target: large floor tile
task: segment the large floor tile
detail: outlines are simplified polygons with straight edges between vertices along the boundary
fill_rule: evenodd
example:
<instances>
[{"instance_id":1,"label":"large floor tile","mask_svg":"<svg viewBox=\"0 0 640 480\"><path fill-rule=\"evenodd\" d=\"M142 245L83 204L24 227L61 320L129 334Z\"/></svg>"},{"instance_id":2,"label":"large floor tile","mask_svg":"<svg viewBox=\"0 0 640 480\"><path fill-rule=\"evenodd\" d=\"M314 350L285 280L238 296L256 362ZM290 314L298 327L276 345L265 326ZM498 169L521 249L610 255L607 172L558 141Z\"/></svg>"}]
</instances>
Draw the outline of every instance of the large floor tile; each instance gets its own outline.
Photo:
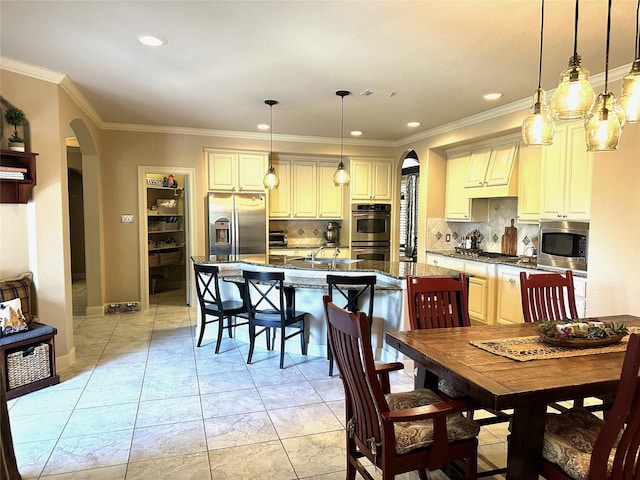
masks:
<instances>
[{"instance_id":1,"label":"large floor tile","mask_svg":"<svg viewBox=\"0 0 640 480\"><path fill-rule=\"evenodd\" d=\"M321 403L269 410L269 415L277 431L280 438L287 438L333 431L342 431L342 425L338 419L325 403Z\"/></svg>"},{"instance_id":2,"label":"large floor tile","mask_svg":"<svg viewBox=\"0 0 640 480\"><path fill-rule=\"evenodd\" d=\"M129 461L135 462L171 456L202 452L207 450L203 421L192 421L136 428L134 432Z\"/></svg>"},{"instance_id":3,"label":"large floor tile","mask_svg":"<svg viewBox=\"0 0 640 480\"><path fill-rule=\"evenodd\" d=\"M199 452L199 453L179 455L138 462L129 463L126 473L126 480L212 480L209 459L207 452Z\"/></svg>"},{"instance_id":4,"label":"large floor tile","mask_svg":"<svg viewBox=\"0 0 640 480\"><path fill-rule=\"evenodd\" d=\"M283 445L298 477L301 478L344 470L346 465L346 459L344 435L343 431L330 432L286 439L282 440Z\"/></svg>"},{"instance_id":5,"label":"large floor tile","mask_svg":"<svg viewBox=\"0 0 640 480\"><path fill-rule=\"evenodd\" d=\"M297 480L296 474L281 443L277 441L263 443L210 451L210 459L212 478L216 480L254 480L258 479L281 480Z\"/></svg>"},{"instance_id":6,"label":"large floor tile","mask_svg":"<svg viewBox=\"0 0 640 480\"><path fill-rule=\"evenodd\" d=\"M265 442L278 439L278 436L269 416L266 412L256 412L236 415L209 418L205 420L205 428L206 432L208 449L213 450Z\"/></svg>"}]
</instances>

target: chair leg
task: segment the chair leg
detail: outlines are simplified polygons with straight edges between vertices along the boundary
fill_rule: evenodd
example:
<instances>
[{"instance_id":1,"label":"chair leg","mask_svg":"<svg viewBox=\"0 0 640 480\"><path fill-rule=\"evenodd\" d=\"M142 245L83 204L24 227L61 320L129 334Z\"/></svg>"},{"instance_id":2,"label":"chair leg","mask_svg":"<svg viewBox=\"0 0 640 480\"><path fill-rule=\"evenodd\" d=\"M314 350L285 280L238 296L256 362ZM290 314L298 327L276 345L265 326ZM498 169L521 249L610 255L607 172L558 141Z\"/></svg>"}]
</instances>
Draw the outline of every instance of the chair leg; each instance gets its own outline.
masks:
<instances>
[{"instance_id":1,"label":"chair leg","mask_svg":"<svg viewBox=\"0 0 640 480\"><path fill-rule=\"evenodd\" d=\"M305 331L306 331L305 327L305 323L304 318L301 322L300 330L301 348L302 354L306 356L307 354L307 347Z\"/></svg>"},{"instance_id":2,"label":"chair leg","mask_svg":"<svg viewBox=\"0 0 640 480\"><path fill-rule=\"evenodd\" d=\"M284 365L285 348L286 336L286 332L284 324L281 328L281 341L280 362L280 369L283 369Z\"/></svg>"},{"instance_id":3,"label":"chair leg","mask_svg":"<svg viewBox=\"0 0 640 480\"><path fill-rule=\"evenodd\" d=\"M215 353L218 354L222 340L223 327L224 317L218 317L218 322L217 320L218 328L217 339L216 344Z\"/></svg>"},{"instance_id":4,"label":"chair leg","mask_svg":"<svg viewBox=\"0 0 640 480\"><path fill-rule=\"evenodd\" d=\"M228 336L229 338L233 338L233 327L232 316L228 316L227 319L227 324ZM234 317L233 317L234 319L236 318Z\"/></svg>"},{"instance_id":5,"label":"chair leg","mask_svg":"<svg viewBox=\"0 0 640 480\"><path fill-rule=\"evenodd\" d=\"M199 337L197 343L197 347L200 347L203 337L206 325L206 315L203 311L202 314L200 329Z\"/></svg>"},{"instance_id":6,"label":"chair leg","mask_svg":"<svg viewBox=\"0 0 640 480\"><path fill-rule=\"evenodd\" d=\"M255 325L254 325L250 323L249 326L249 337L250 343L248 355L247 364L251 364L252 357L254 349L255 343L255 339L256 329Z\"/></svg>"}]
</instances>

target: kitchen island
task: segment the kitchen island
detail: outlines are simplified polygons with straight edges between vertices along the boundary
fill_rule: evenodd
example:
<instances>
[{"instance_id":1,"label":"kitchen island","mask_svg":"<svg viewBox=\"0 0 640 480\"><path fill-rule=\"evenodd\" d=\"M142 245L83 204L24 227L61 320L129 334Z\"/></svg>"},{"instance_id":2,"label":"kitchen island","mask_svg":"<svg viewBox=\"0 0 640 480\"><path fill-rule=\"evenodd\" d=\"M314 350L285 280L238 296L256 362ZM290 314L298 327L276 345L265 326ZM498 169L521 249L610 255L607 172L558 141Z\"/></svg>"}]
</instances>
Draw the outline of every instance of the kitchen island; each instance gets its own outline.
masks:
<instances>
[{"instance_id":1,"label":"kitchen island","mask_svg":"<svg viewBox=\"0 0 640 480\"><path fill-rule=\"evenodd\" d=\"M220 288L222 297L240 299L240 284L243 270L256 271L283 271L285 275L285 284L294 287L296 307L309 313L308 354L314 356L326 356L327 348L327 334L321 297L327 293L326 274L347 275L376 275L377 279L372 329L372 342L376 358L385 361L399 361L403 358L398 351L386 345L384 339L386 331L409 330L405 284L405 276L457 276L459 272L445 268L421 263L405 262L387 262L364 260L354 262L346 259L336 262L335 267L330 262L311 263L303 258L278 255L241 255L234 257L192 257L193 263L218 265L220 272ZM248 332L246 327L237 327L236 337L240 340L248 342ZM290 353L300 353L300 346L296 338L285 346ZM198 323L202 317L199 311Z\"/></svg>"}]
</instances>

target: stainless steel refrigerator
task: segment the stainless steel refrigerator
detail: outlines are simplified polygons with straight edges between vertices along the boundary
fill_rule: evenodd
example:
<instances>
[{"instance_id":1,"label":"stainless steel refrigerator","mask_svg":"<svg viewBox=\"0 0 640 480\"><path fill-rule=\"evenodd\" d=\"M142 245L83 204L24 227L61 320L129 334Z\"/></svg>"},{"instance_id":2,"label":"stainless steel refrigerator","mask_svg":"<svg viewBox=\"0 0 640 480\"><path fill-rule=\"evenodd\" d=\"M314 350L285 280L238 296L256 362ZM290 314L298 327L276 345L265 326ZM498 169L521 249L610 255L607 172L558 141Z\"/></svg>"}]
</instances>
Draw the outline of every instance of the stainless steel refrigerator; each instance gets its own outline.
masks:
<instances>
[{"instance_id":1,"label":"stainless steel refrigerator","mask_svg":"<svg viewBox=\"0 0 640 480\"><path fill-rule=\"evenodd\" d=\"M266 224L266 199L264 194L256 193L209 193L207 199L208 223L208 235L209 255L234 257L238 255L261 254L266 254L267 233Z\"/></svg>"}]
</instances>

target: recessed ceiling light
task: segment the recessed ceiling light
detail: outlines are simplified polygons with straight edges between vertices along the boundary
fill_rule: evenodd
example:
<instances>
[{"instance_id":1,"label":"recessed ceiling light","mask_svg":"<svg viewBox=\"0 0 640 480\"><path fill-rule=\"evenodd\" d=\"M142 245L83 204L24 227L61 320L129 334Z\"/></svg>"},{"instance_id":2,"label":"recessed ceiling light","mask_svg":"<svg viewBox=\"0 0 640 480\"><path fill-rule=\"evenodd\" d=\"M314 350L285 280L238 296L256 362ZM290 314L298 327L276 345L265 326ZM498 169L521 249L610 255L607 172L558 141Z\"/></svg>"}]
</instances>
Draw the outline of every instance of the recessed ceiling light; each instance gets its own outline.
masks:
<instances>
[{"instance_id":1,"label":"recessed ceiling light","mask_svg":"<svg viewBox=\"0 0 640 480\"><path fill-rule=\"evenodd\" d=\"M494 93L488 93L483 95L483 98L486 100L495 100L501 98L503 94L501 93L496 92Z\"/></svg>"},{"instance_id":2,"label":"recessed ceiling light","mask_svg":"<svg viewBox=\"0 0 640 480\"><path fill-rule=\"evenodd\" d=\"M153 35L139 35L135 38L142 44L148 46L157 47L162 46L167 44L168 42L167 40L161 37Z\"/></svg>"},{"instance_id":3,"label":"recessed ceiling light","mask_svg":"<svg viewBox=\"0 0 640 480\"><path fill-rule=\"evenodd\" d=\"M413 128L417 127L421 125L421 122L417 121L412 121L407 123L407 126Z\"/></svg>"},{"instance_id":4,"label":"recessed ceiling light","mask_svg":"<svg viewBox=\"0 0 640 480\"><path fill-rule=\"evenodd\" d=\"M258 124L257 127L260 130L269 130L269 125L267 124Z\"/></svg>"},{"instance_id":5,"label":"recessed ceiling light","mask_svg":"<svg viewBox=\"0 0 640 480\"><path fill-rule=\"evenodd\" d=\"M358 136L362 135L363 132L358 130L355 130L350 132L350 134L353 136Z\"/></svg>"}]
</instances>

